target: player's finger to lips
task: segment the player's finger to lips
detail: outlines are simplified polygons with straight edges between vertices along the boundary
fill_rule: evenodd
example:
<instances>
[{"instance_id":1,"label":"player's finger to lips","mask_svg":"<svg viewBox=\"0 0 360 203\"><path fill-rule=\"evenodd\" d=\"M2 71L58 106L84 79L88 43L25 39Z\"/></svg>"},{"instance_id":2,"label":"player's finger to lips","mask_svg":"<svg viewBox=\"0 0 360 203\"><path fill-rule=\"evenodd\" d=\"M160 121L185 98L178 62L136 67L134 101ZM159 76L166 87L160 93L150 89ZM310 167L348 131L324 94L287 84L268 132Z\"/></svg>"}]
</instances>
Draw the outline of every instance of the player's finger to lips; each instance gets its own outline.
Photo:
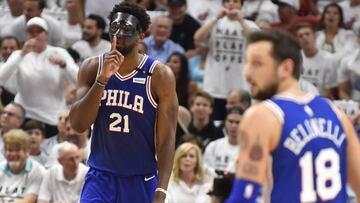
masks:
<instances>
[{"instance_id":1,"label":"player's finger to lips","mask_svg":"<svg viewBox=\"0 0 360 203\"><path fill-rule=\"evenodd\" d=\"M111 46L111 51L112 51L116 50L117 38L115 34L112 39Z\"/></svg>"}]
</instances>

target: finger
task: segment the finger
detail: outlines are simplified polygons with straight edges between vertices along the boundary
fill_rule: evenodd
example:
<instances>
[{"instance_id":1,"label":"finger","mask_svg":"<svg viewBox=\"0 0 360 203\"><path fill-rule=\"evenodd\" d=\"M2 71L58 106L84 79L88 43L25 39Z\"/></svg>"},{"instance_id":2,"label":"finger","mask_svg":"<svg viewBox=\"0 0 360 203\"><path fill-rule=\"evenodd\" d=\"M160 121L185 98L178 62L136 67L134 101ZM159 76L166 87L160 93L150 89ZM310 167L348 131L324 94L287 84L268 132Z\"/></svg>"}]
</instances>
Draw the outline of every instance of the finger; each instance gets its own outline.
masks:
<instances>
[{"instance_id":1,"label":"finger","mask_svg":"<svg viewBox=\"0 0 360 203\"><path fill-rule=\"evenodd\" d=\"M115 34L112 39L111 46L111 50L109 51L112 51L116 50L117 38Z\"/></svg>"}]
</instances>

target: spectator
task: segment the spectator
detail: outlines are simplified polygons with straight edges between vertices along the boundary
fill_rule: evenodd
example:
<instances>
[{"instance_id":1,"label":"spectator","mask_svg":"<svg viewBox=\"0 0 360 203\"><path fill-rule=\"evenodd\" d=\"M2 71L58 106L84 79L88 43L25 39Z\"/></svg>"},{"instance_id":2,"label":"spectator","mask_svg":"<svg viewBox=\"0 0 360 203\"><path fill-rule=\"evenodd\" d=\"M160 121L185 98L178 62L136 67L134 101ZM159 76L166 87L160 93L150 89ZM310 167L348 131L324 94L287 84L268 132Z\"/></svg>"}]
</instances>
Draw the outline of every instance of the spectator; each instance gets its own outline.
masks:
<instances>
[{"instance_id":1,"label":"spectator","mask_svg":"<svg viewBox=\"0 0 360 203\"><path fill-rule=\"evenodd\" d=\"M25 117L25 110L21 105L14 102L12 102L5 106L1 113L0 118L0 124L1 128L0 133L0 157L2 157L4 148L3 135L9 131L13 129L17 129L20 128L24 121Z\"/></svg>"},{"instance_id":2,"label":"spectator","mask_svg":"<svg viewBox=\"0 0 360 203\"><path fill-rule=\"evenodd\" d=\"M67 19L65 20L60 21L61 26L63 31L64 39L65 41L64 48L68 48L72 45L77 41L81 40L82 27L83 21L83 17L80 15L79 10L80 5L79 4L79 0L66 0L65 8L67 12Z\"/></svg>"},{"instance_id":3,"label":"spectator","mask_svg":"<svg viewBox=\"0 0 360 203\"><path fill-rule=\"evenodd\" d=\"M360 21L360 0L346 0L348 1L343 1L339 3L339 4L344 12L344 24L346 28L352 28L353 24L358 21L359 23Z\"/></svg>"},{"instance_id":4,"label":"spectator","mask_svg":"<svg viewBox=\"0 0 360 203\"><path fill-rule=\"evenodd\" d=\"M343 27L344 25L342 8L336 3L333 3L326 6L321 16L320 25L320 31L317 32L316 44L319 49L327 51L335 55L335 59L339 62L341 58L354 50L354 45L356 41L356 37L351 30L345 30Z\"/></svg>"},{"instance_id":5,"label":"spectator","mask_svg":"<svg viewBox=\"0 0 360 203\"><path fill-rule=\"evenodd\" d=\"M41 185L38 199L38 203L60 202L71 203L76 203L79 201L80 195L84 181L85 176L88 170L88 168L80 162L80 152L79 148L75 145L68 142L64 142L59 145L58 152L58 164L48 170L45 174Z\"/></svg>"},{"instance_id":6,"label":"spectator","mask_svg":"<svg viewBox=\"0 0 360 203\"><path fill-rule=\"evenodd\" d=\"M203 87L203 83L204 75L205 64L207 53L207 48L203 46L199 43L197 41L196 46L196 50L195 48L196 55L188 59L190 79L196 82L198 86L199 87Z\"/></svg>"},{"instance_id":7,"label":"spectator","mask_svg":"<svg viewBox=\"0 0 360 203\"><path fill-rule=\"evenodd\" d=\"M145 43L148 49L148 55L155 57L163 63L166 63L167 60L172 53L177 52L184 53L184 49L178 44L169 39L171 33L172 25L172 21L169 17L165 16L161 15L163 16L157 16L154 20L151 25L150 30L151 35L144 39L144 43Z\"/></svg>"},{"instance_id":8,"label":"spectator","mask_svg":"<svg viewBox=\"0 0 360 203\"><path fill-rule=\"evenodd\" d=\"M186 0L168 0L169 13L169 17L172 19L173 23L170 39L182 46L186 52L185 56L189 57L195 55L195 46L193 37L196 30L200 28L200 24L192 17L187 13L187 5Z\"/></svg>"},{"instance_id":9,"label":"spectator","mask_svg":"<svg viewBox=\"0 0 360 203\"><path fill-rule=\"evenodd\" d=\"M90 144L88 139L90 130L86 130L82 133L78 132L72 128L71 128L69 119L68 121L67 119L65 124L66 128L66 136L64 140L62 141L66 141L74 144L79 148L80 152L80 161L84 163L86 163L88 157L90 153ZM49 168L57 164L58 164L58 159L57 159L59 151L59 147L60 147L62 142L56 145L55 144L51 150L48 160L48 161L45 165L46 168Z\"/></svg>"},{"instance_id":10,"label":"spectator","mask_svg":"<svg viewBox=\"0 0 360 203\"><path fill-rule=\"evenodd\" d=\"M55 46L64 46L64 39L62 31L60 24L57 19L42 13L44 8L45 8L46 2L45 0L25 0L24 5L24 14L16 19L13 24L8 26L4 28L3 35L14 35L21 43L25 42L27 33L26 31L27 27L26 25L28 21L34 17L41 17L45 20L48 27L48 34L49 44Z\"/></svg>"},{"instance_id":11,"label":"spectator","mask_svg":"<svg viewBox=\"0 0 360 203\"><path fill-rule=\"evenodd\" d=\"M249 93L249 92L242 90L231 90L229 94L226 101L226 107L227 111L234 107L238 107L244 110L244 111L251 106L251 96Z\"/></svg>"},{"instance_id":12,"label":"spectator","mask_svg":"<svg viewBox=\"0 0 360 203\"><path fill-rule=\"evenodd\" d=\"M335 62L332 55L326 51L320 50L316 47L316 36L315 31L310 24L299 24L295 30L296 36L302 49L303 69L301 75L302 78L310 82L317 87L319 92L324 96L331 98L334 98L330 89L336 87L337 83L337 71L335 66Z\"/></svg>"},{"instance_id":13,"label":"spectator","mask_svg":"<svg viewBox=\"0 0 360 203\"><path fill-rule=\"evenodd\" d=\"M2 64L6 62L9 57L14 51L19 49L20 45L17 39L13 36L7 36L0 39L0 70L2 65ZM1 101L2 105L6 105L13 101L17 91L16 79L14 75L12 75L8 78L0 82L1 84Z\"/></svg>"},{"instance_id":14,"label":"spectator","mask_svg":"<svg viewBox=\"0 0 360 203\"><path fill-rule=\"evenodd\" d=\"M183 106L187 108L189 106L190 100L195 94L198 90L198 88L195 82L190 80L189 77L189 72L188 63L187 59L185 55L178 52L173 52L168 59L167 64L170 67L174 74L176 79L176 88L177 96L179 101L179 105Z\"/></svg>"},{"instance_id":15,"label":"spectator","mask_svg":"<svg viewBox=\"0 0 360 203\"><path fill-rule=\"evenodd\" d=\"M72 48L80 54L80 60L82 61L87 58L93 56L97 56L101 54L102 53L109 51L111 46L110 42L103 39L101 37L104 31L106 25L104 19L100 16L92 14L87 17L87 18L84 22L84 24L82 32L82 36L83 40L76 42L72 45Z\"/></svg>"},{"instance_id":16,"label":"spectator","mask_svg":"<svg viewBox=\"0 0 360 203\"><path fill-rule=\"evenodd\" d=\"M69 118L69 109L65 108L67 109L62 110L58 115L58 119L57 126L58 134L55 136L45 139L42 145L42 151L48 156L49 156L54 146L65 141L67 137L67 134L69 130L67 129L67 125Z\"/></svg>"},{"instance_id":17,"label":"spectator","mask_svg":"<svg viewBox=\"0 0 360 203\"><path fill-rule=\"evenodd\" d=\"M188 127L191 121L191 112L186 108L182 106L179 106L176 132L175 146L176 148L181 144L184 142L184 135L189 134Z\"/></svg>"},{"instance_id":18,"label":"spectator","mask_svg":"<svg viewBox=\"0 0 360 203\"><path fill-rule=\"evenodd\" d=\"M269 23L274 23L279 21L279 18L277 10L277 5L270 1L258 0L245 0L247 1L243 1L243 5L241 9L241 12L244 18L257 22L265 20Z\"/></svg>"},{"instance_id":19,"label":"spectator","mask_svg":"<svg viewBox=\"0 0 360 203\"><path fill-rule=\"evenodd\" d=\"M171 177L168 188L168 197L169 202L174 203L195 203L208 202L210 198L205 194L211 189L211 181L205 176L204 172L204 168L203 164L201 151L199 147L194 144L190 143L184 143L178 147L175 153L173 169L172 177Z\"/></svg>"},{"instance_id":20,"label":"spectator","mask_svg":"<svg viewBox=\"0 0 360 203\"><path fill-rule=\"evenodd\" d=\"M35 17L28 21L26 30L28 38L23 48L12 53L7 62L3 64L0 70L0 81L10 77L13 73L16 74L16 79L18 88L18 92L15 97L15 101L20 104L26 109L27 113L26 117L40 121L46 124L46 136L54 136L57 132L56 126L58 113L65 108L64 83L65 80L75 82L78 68L69 54L63 48L51 46L47 44L48 32L48 28L45 20L39 17Z\"/></svg>"},{"instance_id":21,"label":"spectator","mask_svg":"<svg viewBox=\"0 0 360 203\"><path fill-rule=\"evenodd\" d=\"M0 175L0 197L3 202L35 202L37 198L39 190L45 169L38 163L34 161L29 158L30 146L30 138L28 134L22 130L16 129L8 132L4 135L5 153L6 161L0 163L1 172Z\"/></svg>"},{"instance_id":22,"label":"spectator","mask_svg":"<svg viewBox=\"0 0 360 203\"><path fill-rule=\"evenodd\" d=\"M196 32L194 37L196 42L204 42L207 46L209 51L206 59L205 68L203 89L211 95L214 99L214 120L224 120L226 113L225 105L226 103L226 98L230 90L235 89L246 89L245 80L241 73L244 63L244 52L246 41L246 35L258 27L254 22L243 19L240 13L241 5L241 0L223 0L223 7L219 12L217 20L211 21L204 25Z\"/></svg>"},{"instance_id":23,"label":"spectator","mask_svg":"<svg viewBox=\"0 0 360 203\"><path fill-rule=\"evenodd\" d=\"M9 8L10 12L3 14L0 18L0 26L1 28L0 33L0 37L1 37L5 36L3 32L3 29L8 26L13 24L15 21L15 19L23 14L24 6L24 0L6 0L7 4Z\"/></svg>"},{"instance_id":24,"label":"spectator","mask_svg":"<svg viewBox=\"0 0 360 203\"><path fill-rule=\"evenodd\" d=\"M34 160L41 164L43 166L45 166L45 162L46 164L48 158L42 150L41 147L45 138L45 125L42 123L38 121L33 120L29 119L24 125L23 128L27 133L30 137L30 155L29 157Z\"/></svg>"},{"instance_id":25,"label":"spectator","mask_svg":"<svg viewBox=\"0 0 360 203\"><path fill-rule=\"evenodd\" d=\"M300 8L300 0L272 0L272 2L278 5L278 11L280 22L273 23L270 25L274 28L278 28L286 30L290 32L292 32L294 27L298 24L306 22L315 26L318 24L319 20L320 19L316 16L298 16L298 12Z\"/></svg>"},{"instance_id":26,"label":"spectator","mask_svg":"<svg viewBox=\"0 0 360 203\"><path fill-rule=\"evenodd\" d=\"M236 160L238 156L239 150L237 139L239 125L242 119L243 109L236 107L232 107L234 108L229 109L226 117L224 130L225 136L209 143L205 150L204 157L204 163L207 174L213 177L217 177L219 172L224 173L224 171L228 172L235 173Z\"/></svg>"},{"instance_id":27,"label":"spectator","mask_svg":"<svg viewBox=\"0 0 360 203\"><path fill-rule=\"evenodd\" d=\"M187 0L188 4L189 3L191 2L191 6L188 7L188 11L191 16L202 24L203 24L208 21L211 20L215 19L217 15L219 9L221 9L222 5L222 1L220 0L199 0L193 1Z\"/></svg>"},{"instance_id":28,"label":"spectator","mask_svg":"<svg viewBox=\"0 0 360 203\"><path fill-rule=\"evenodd\" d=\"M341 99L351 99L360 102L360 73L359 69L360 65L360 22L354 25L354 30L356 31L357 39L357 48L350 54L342 59L341 62L338 75L339 79L338 78L339 95Z\"/></svg>"},{"instance_id":29,"label":"spectator","mask_svg":"<svg viewBox=\"0 0 360 203\"><path fill-rule=\"evenodd\" d=\"M188 128L189 132L194 135L202 139L202 147L204 148L209 142L217 139L221 137L220 129L216 128L211 118L211 114L213 110L213 106L214 102L212 97L207 93L202 91L198 91L194 97L190 106L190 111L192 114L192 120Z\"/></svg>"}]
</instances>

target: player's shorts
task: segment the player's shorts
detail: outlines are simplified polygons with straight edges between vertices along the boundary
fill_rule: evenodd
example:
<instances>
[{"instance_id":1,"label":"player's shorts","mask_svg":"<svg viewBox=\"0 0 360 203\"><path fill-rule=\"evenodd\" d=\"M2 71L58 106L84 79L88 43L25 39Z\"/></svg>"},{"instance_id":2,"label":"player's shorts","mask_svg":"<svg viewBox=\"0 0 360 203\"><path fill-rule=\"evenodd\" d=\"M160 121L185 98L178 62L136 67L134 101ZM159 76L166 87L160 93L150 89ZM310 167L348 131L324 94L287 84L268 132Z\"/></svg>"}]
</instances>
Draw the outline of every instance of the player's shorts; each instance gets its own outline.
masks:
<instances>
[{"instance_id":1,"label":"player's shorts","mask_svg":"<svg viewBox=\"0 0 360 203\"><path fill-rule=\"evenodd\" d=\"M157 184L157 174L142 175L136 176L122 177L109 173L90 168L85 178L85 182L82 191L80 199L80 203L151 203Z\"/></svg>"}]
</instances>

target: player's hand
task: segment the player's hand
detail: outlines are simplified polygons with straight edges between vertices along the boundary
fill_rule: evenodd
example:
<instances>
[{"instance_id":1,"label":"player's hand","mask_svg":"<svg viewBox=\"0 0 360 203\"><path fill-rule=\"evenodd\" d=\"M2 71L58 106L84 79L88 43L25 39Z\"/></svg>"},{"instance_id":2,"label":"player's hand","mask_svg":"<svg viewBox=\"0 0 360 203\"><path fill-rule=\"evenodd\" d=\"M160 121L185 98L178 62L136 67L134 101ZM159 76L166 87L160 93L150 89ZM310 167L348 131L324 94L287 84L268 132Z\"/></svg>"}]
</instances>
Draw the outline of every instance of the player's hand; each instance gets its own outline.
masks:
<instances>
[{"instance_id":1,"label":"player's hand","mask_svg":"<svg viewBox=\"0 0 360 203\"><path fill-rule=\"evenodd\" d=\"M154 203L165 203L166 195L160 192L155 192L153 201L151 202Z\"/></svg>"},{"instance_id":2,"label":"player's hand","mask_svg":"<svg viewBox=\"0 0 360 203\"><path fill-rule=\"evenodd\" d=\"M117 38L115 34L112 39L111 48L111 49L108 55L106 56L103 67L101 70L101 72L97 79L98 80L106 84L107 82L111 77L113 75L118 71L120 66L123 62L124 61L124 57L116 48L117 42Z\"/></svg>"},{"instance_id":3,"label":"player's hand","mask_svg":"<svg viewBox=\"0 0 360 203\"><path fill-rule=\"evenodd\" d=\"M36 40L34 39L30 39L25 42L21 52L21 55L24 56L28 53L32 51L33 51L33 50L35 46Z\"/></svg>"},{"instance_id":4,"label":"player's hand","mask_svg":"<svg viewBox=\"0 0 360 203\"><path fill-rule=\"evenodd\" d=\"M50 55L48 59L49 59L50 62L56 65L62 66L66 63L65 62L61 56L54 54L52 55Z\"/></svg>"}]
</instances>

